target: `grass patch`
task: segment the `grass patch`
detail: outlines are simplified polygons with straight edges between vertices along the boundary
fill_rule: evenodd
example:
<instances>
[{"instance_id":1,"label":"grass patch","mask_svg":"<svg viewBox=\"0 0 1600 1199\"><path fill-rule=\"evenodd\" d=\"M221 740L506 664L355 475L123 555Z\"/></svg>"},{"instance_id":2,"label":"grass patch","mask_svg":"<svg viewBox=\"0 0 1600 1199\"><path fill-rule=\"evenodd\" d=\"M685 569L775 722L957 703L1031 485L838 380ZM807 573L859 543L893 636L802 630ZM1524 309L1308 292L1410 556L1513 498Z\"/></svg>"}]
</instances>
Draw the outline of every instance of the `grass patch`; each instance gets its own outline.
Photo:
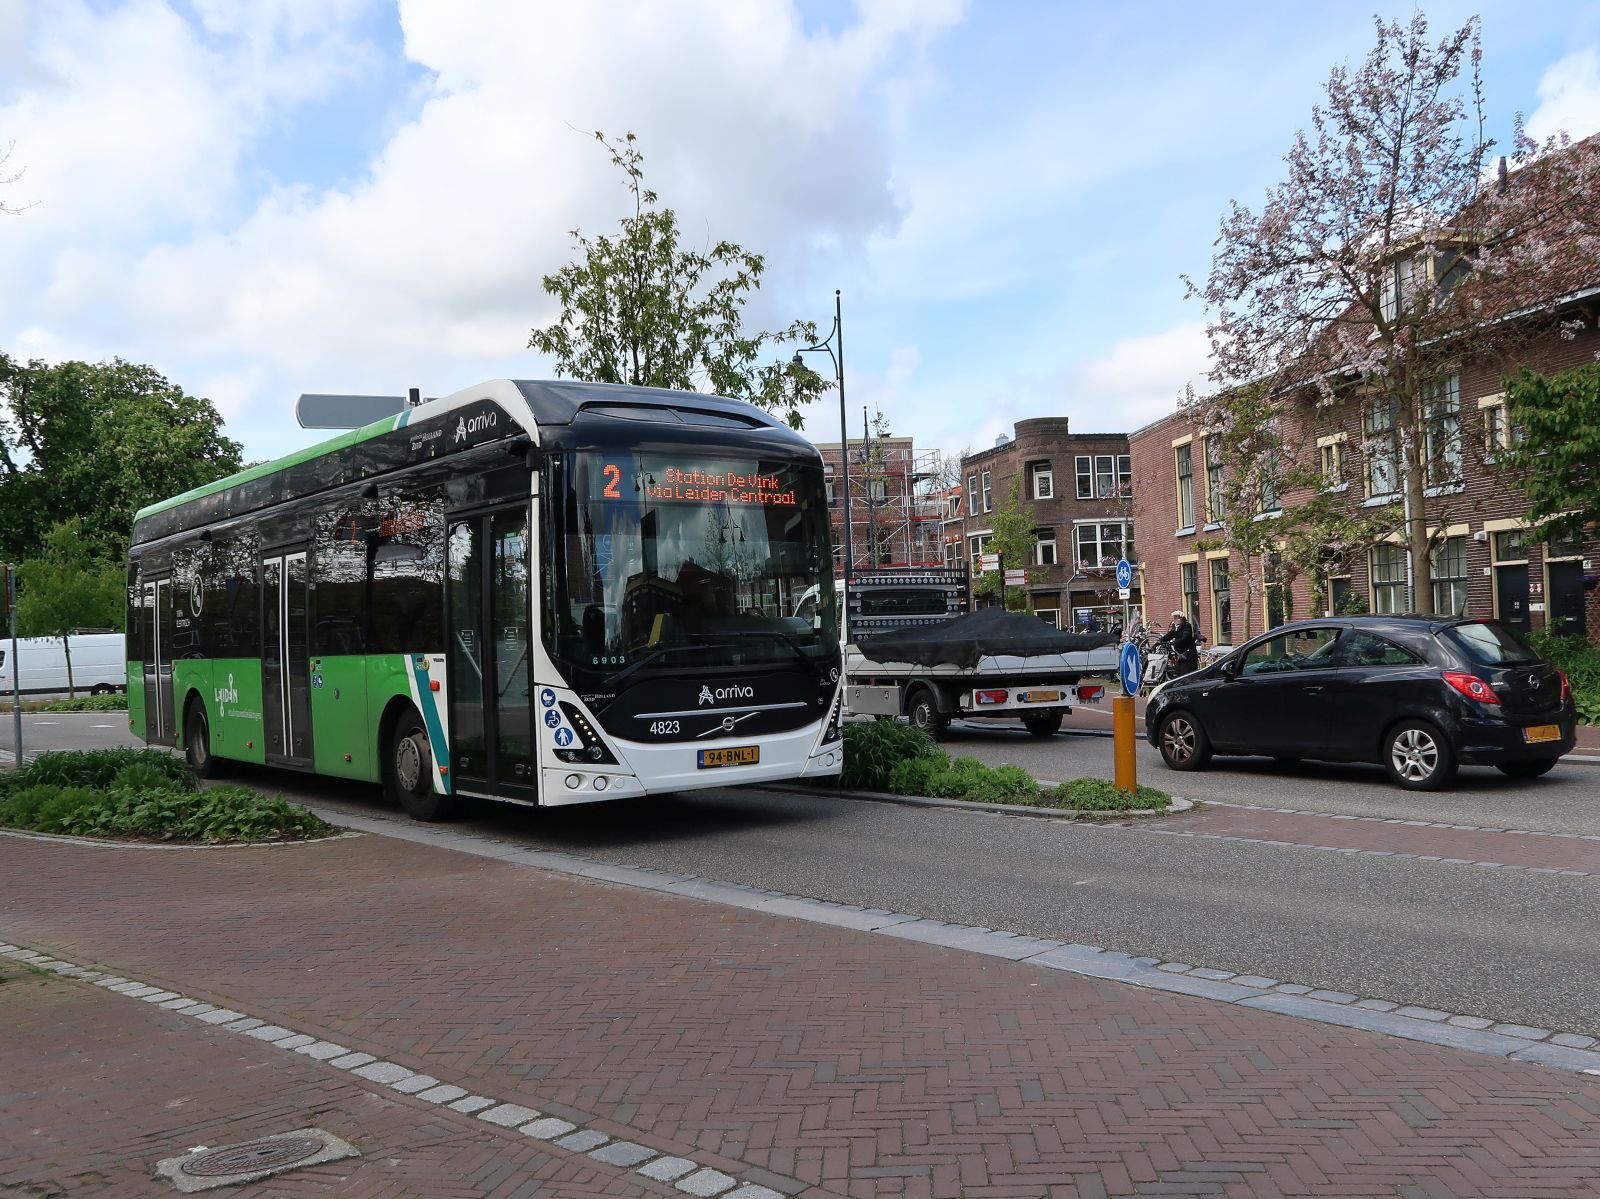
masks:
<instances>
[{"instance_id":1,"label":"grass patch","mask_svg":"<svg viewBox=\"0 0 1600 1199\"><path fill-rule=\"evenodd\" d=\"M307 839L329 835L335 829L305 809L241 786L214 786L200 791L195 775L183 761L158 750L111 749L94 751L45 753L19 770L0 773L0 825L44 833L214 843Z\"/></svg>"},{"instance_id":2,"label":"grass patch","mask_svg":"<svg viewBox=\"0 0 1600 1199\"><path fill-rule=\"evenodd\" d=\"M1170 802L1170 795L1155 788L1140 786L1135 794L1119 791L1110 780L1089 778L1072 780L1051 788L1043 788L1022 769L1011 765L992 768L969 756L952 758L925 734L911 726L888 722L849 723L843 727L845 763L839 782L843 788L925 797L960 799L975 802L1094 812L1164 809Z\"/></svg>"}]
</instances>

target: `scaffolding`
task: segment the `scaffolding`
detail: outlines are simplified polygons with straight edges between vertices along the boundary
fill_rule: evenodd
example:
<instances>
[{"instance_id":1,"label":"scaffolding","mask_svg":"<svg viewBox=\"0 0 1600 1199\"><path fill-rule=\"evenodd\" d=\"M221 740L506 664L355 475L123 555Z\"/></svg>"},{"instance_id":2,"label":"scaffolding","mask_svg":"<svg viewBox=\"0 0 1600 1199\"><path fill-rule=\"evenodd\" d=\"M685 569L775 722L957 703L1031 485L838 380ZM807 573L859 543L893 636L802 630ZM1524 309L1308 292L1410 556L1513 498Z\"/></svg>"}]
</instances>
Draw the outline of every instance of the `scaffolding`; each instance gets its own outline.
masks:
<instances>
[{"instance_id":1,"label":"scaffolding","mask_svg":"<svg viewBox=\"0 0 1600 1199\"><path fill-rule=\"evenodd\" d=\"M947 502L938 486L939 451L917 449L911 437L876 436L849 444L850 539L857 567L939 567L944 565L943 530ZM825 463L830 518L834 532L836 565L843 566L843 505L839 442L817 444Z\"/></svg>"}]
</instances>

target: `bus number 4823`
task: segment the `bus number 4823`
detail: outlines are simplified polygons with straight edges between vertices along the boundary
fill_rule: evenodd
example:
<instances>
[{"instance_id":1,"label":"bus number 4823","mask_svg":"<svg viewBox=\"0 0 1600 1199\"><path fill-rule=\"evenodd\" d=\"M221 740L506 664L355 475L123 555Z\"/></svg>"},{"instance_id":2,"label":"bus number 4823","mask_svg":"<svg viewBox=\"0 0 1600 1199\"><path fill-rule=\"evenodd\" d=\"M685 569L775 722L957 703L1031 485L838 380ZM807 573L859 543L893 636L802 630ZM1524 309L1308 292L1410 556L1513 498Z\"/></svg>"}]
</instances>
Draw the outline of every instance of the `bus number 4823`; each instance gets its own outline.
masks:
<instances>
[{"instance_id":1,"label":"bus number 4823","mask_svg":"<svg viewBox=\"0 0 1600 1199\"><path fill-rule=\"evenodd\" d=\"M680 732L680 723L676 720L663 720L653 722L650 726L649 730L652 735L672 735Z\"/></svg>"}]
</instances>

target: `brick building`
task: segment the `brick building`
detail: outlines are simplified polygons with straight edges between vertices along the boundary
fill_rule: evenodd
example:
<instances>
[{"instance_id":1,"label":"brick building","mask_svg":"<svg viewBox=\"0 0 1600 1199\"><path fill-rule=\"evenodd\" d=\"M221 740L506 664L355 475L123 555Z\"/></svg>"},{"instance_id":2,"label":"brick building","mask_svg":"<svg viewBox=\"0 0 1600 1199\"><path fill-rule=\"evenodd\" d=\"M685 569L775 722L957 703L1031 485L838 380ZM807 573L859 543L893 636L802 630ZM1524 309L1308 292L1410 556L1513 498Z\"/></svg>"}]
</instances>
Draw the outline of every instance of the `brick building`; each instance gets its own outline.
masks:
<instances>
[{"instance_id":1,"label":"brick building","mask_svg":"<svg viewBox=\"0 0 1600 1199\"><path fill-rule=\"evenodd\" d=\"M1018 421L1013 438L1002 437L994 447L963 458L959 517L947 521L946 549L953 559L959 553L974 570L992 535L992 514L1007 501L1014 483L1020 484L1020 510L1030 513L1038 540L1030 563L1006 563L1007 568L1027 567L1027 590L1033 611L1061 627L1107 627L1120 622L1123 608L1114 581L1114 565L1123 556L1134 559L1131 467L1127 435L1111 433L1071 433L1067 418L1047 417Z\"/></svg>"},{"instance_id":2,"label":"brick building","mask_svg":"<svg viewBox=\"0 0 1600 1199\"><path fill-rule=\"evenodd\" d=\"M939 457L937 451L916 449L912 438L878 435L859 441L852 439L849 444L849 470L851 541L855 564L861 567L941 566L944 560L943 531L947 501L932 489ZM844 530L844 497L840 442L815 443L824 461L836 570L843 568Z\"/></svg>"},{"instance_id":3,"label":"brick building","mask_svg":"<svg viewBox=\"0 0 1600 1199\"><path fill-rule=\"evenodd\" d=\"M1524 630L1550 628L1600 643L1600 588L1594 587L1600 547L1594 538L1540 546L1527 537L1526 498L1496 466L1494 451L1517 433L1506 424L1502 386L1507 364L1467 364L1432 383L1428 436L1439 441L1430 457L1425 517L1433 538L1431 595L1410 595L1407 553L1399 527L1367 544L1330 557L1324 570L1283 584L1275 554L1235 563L1214 517L1225 473L1242 465L1221 460L1216 440L1186 412L1175 413L1130 434L1136 523L1142 557L1146 617L1163 622L1178 607L1216 644L1234 643L1291 619L1342 612L1435 611L1501 619ZM1401 502L1401 480L1393 438L1381 410L1354 398L1330 404L1307 404L1293 410L1302 425L1289 440L1312 455L1329 491L1351 512L1383 510ZM1528 348L1526 364L1547 374L1595 361L1600 345L1591 311L1586 330L1569 340L1554 335ZM1269 512L1291 511L1309 497L1305 492L1271 496Z\"/></svg>"}]
</instances>

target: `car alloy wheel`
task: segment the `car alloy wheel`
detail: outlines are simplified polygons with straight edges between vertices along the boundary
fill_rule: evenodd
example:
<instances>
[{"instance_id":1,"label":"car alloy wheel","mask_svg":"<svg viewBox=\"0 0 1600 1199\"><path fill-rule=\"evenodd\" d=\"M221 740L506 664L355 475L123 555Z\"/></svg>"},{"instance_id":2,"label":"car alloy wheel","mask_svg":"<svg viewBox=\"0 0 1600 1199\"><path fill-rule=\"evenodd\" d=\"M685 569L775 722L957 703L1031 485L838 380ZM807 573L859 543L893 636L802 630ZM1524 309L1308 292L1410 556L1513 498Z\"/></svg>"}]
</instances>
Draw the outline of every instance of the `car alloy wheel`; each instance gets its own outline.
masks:
<instances>
[{"instance_id":1,"label":"car alloy wheel","mask_svg":"<svg viewBox=\"0 0 1600 1199\"><path fill-rule=\"evenodd\" d=\"M1181 711L1168 716L1160 726L1159 745L1165 763L1174 770L1198 770L1206 764L1211 754L1209 741L1204 731L1190 713Z\"/></svg>"},{"instance_id":2,"label":"car alloy wheel","mask_svg":"<svg viewBox=\"0 0 1600 1199\"><path fill-rule=\"evenodd\" d=\"M1391 757L1396 773L1407 782L1424 783L1437 771L1440 760L1440 750L1437 742L1429 732L1421 728L1412 727L1404 730L1394 739L1391 748Z\"/></svg>"}]
</instances>

